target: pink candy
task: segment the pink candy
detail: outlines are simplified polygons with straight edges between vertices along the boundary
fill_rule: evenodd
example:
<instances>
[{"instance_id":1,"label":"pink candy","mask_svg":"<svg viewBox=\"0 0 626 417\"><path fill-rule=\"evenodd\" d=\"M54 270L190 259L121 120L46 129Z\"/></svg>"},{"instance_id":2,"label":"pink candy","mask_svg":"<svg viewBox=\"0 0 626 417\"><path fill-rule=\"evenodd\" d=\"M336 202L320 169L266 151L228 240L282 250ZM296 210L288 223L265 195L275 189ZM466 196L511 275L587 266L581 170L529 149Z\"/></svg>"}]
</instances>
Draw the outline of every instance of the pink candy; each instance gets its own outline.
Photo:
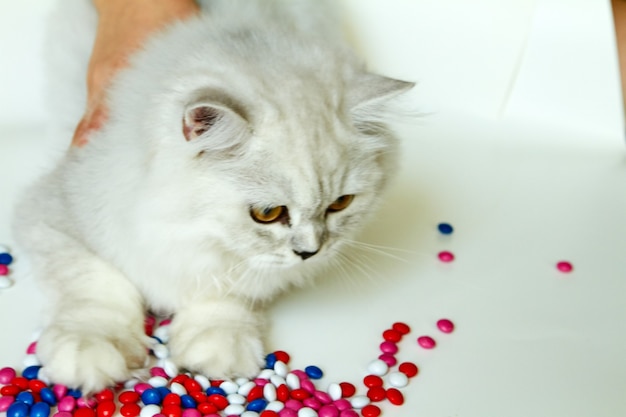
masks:
<instances>
[{"instance_id":1,"label":"pink candy","mask_svg":"<svg viewBox=\"0 0 626 417\"><path fill-rule=\"evenodd\" d=\"M573 266L570 262L566 261L561 261L556 264L557 269L562 272L567 273L571 272L573 270Z\"/></svg>"},{"instance_id":2,"label":"pink candy","mask_svg":"<svg viewBox=\"0 0 626 417\"><path fill-rule=\"evenodd\" d=\"M455 258L454 254L448 251L441 251L443 252L439 252L438 257L441 261L447 263L452 262Z\"/></svg>"},{"instance_id":3,"label":"pink candy","mask_svg":"<svg viewBox=\"0 0 626 417\"><path fill-rule=\"evenodd\" d=\"M14 369L9 367L5 367L5 368L0 369L0 385L7 385L16 377L16 373Z\"/></svg>"},{"instance_id":4,"label":"pink candy","mask_svg":"<svg viewBox=\"0 0 626 417\"><path fill-rule=\"evenodd\" d=\"M4 397L0 397L0 412L6 412L15 399L13 396L2 396Z\"/></svg>"},{"instance_id":5,"label":"pink candy","mask_svg":"<svg viewBox=\"0 0 626 417\"><path fill-rule=\"evenodd\" d=\"M440 319L437 323L437 328L438 326L439 330L445 333L450 333L454 330L454 326L453 322L447 319Z\"/></svg>"},{"instance_id":6,"label":"pink candy","mask_svg":"<svg viewBox=\"0 0 626 417\"><path fill-rule=\"evenodd\" d=\"M417 339L418 344L422 347L426 349L431 349L435 347L436 346L436 342L435 341L432 337L428 336L422 336Z\"/></svg>"}]
</instances>

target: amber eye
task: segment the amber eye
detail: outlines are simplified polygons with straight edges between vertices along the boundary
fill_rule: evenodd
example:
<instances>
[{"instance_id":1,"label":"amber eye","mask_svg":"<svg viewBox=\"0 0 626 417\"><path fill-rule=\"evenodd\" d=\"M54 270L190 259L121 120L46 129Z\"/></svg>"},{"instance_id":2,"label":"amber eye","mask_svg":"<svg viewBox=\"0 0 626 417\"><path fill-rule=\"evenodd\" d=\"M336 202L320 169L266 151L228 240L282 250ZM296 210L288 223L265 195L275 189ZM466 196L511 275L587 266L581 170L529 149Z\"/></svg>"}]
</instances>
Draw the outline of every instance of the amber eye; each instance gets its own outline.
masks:
<instances>
[{"instance_id":1,"label":"amber eye","mask_svg":"<svg viewBox=\"0 0 626 417\"><path fill-rule=\"evenodd\" d=\"M257 222L262 223L271 223L276 221L280 219L285 212L286 208L285 206L276 206L278 207L256 208L252 207L250 210L250 214L253 219Z\"/></svg>"},{"instance_id":2,"label":"amber eye","mask_svg":"<svg viewBox=\"0 0 626 417\"><path fill-rule=\"evenodd\" d=\"M354 195L343 195L336 200L330 205L329 206L327 210L329 212L337 212L343 210L349 206L353 200L354 199Z\"/></svg>"}]
</instances>

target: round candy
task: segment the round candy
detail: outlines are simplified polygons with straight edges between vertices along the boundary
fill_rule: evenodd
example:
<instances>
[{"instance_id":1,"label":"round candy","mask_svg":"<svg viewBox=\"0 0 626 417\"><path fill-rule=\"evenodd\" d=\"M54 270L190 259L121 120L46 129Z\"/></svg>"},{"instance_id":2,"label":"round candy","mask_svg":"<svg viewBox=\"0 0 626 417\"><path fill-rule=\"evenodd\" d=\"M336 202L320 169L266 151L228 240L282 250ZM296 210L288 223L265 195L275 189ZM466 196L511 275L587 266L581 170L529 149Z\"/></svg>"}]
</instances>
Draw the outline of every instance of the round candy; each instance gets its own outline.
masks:
<instances>
[{"instance_id":1,"label":"round candy","mask_svg":"<svg viewBox=\"0 0 626 417\"><path fill-rule=\"evenodd\" d=\"M280 351L275 351L274 354L277 360L279 360L284 363L286 364L289 363L290 359L290 355L283 351L278 350Z\"/></svg>"},{"instance_id":2,"label":"round candy","mask_svg":"<svg viewBox=\"0 0 626 417\"><path fill-rule=\"evenodd\" d=\"M436 342L435 341L432 337L428 336L422 336L417 339L418 344L422 347L426 349L431 349L435 347L436 346Z\"/></svg>"},{"instance_id":3,"label":"round candy","mask_svg":"<svg viewBox=\"0 0 626 417\"><path fill-rule=\"evenodd\" d=\"M361 410L362 417L376 417L380 416L381 412L381 410L378 406L371 404L370 404L366 406Z\"/></svg>"},{"instance_id":4,"label":"round candy","mask_svg":"<svg viewBox=\"0 0 626 417\"><path fill-rule=\"evenodd\" d=\"M135 417L139 415L142 409L138 404L134 403L128 403L123 405L120 409L120 413L125 417Z\"/></svg>"},{"instance_id":5,"label":"round candy","mask_svg":"<svg viewBox=\"0 0 626 417\"><path fill-rule=\"evenodd\" d=\"M4 279L5 285L4 288L6 288L11 285L8 285L5 283L12 282L5 276L9 274L9 269L6 265L0 264L0 276L1 276L6 279Z\"/></svg>"},{"instance_id":6,"label":"round candy","mask_svg":"<svg viewBox=\"0 0 626 417\"><path fill-rule=\"evenodd\" d=\"M28 380L37 379L38 374L40 369L41 369L41 366L29 366L22 371L22 376Z\"/></svg>"},{"instance_id":7,"label":"round candy","mask_svg":"<svg viewBox=\"0 0 626 417\"><path fill-rule=\"evenodd\" d=\"M405 373L401 372L393 372L389 374L388 379L390 385L397 388L402 388L408 385L408 377Z\"/></svg>"},{"instance_id":8,"label":"round candy","mask_svg":"<svg viewBox=\"0 0 626 417\"><path fill-rule=\"evenodd\" d=\"M13 258L12 255L6 252L2 252L4 253L0 253L0 264L4 265L8 265L12 263L13 262Z\"/></svg>"},{"instance_id":9,"label":"round candy","mask_svg":"<svg viewBox=\"0 0 626 417\"><path fill-rule=\"evenodd\" d=\"M23 391L18 394L15 398L16 401L22 402L30 406L31 406L35 403L34 397L32 393L27 391Z\"/></svg>"},{"instance_id":10,"label":"round candy","mask_svg":"<svg viewBox=\"0 0 626 417\"><path fill-rule=\"evenodd\" d=\"M274 368L274 366L277 360L278 360L275 354L273 353L269 353L271 354L266 355L265 359L266 365L265 363L266 368Z\"/></svg>"},{"instance_id":11,"label":"round candy","mask_svg":"<svg viewBox=\"0 0 626 417\"><path fill-rule=\"evenodd\" d=\"M13 402L8 408L6 412L6 416L9 417L28 417L29 411L29 407L27 404L20 402Z\"/></svg>"},{"instance_id":12,"label":"round candy","mask_svg":"<svg viewBox=\"0 0 626 417\"><path fill-rule=\"evenodd\" d=\"M418 367L413 363L411 362L405 362L401 364L400 363L398 370L403 373L408 377L411 378L417 375L419 371Z\"/></svg>"},{"instance_id":13,"label":"round candy","mask_svg":"<svg viewBox=\"0 0 626 417\"><path fill-rule=\"evenodd\" d=\"M389 366L383 361L379 359L377 359L369 363L367 370L370 373L374 375L382 376L386 374L389 370Z\"/></svg>"},{"instance_id":14,"label":"round candy","mask_svg":"<svg viewBox=\"0 0 626 417\"><path fill-rule=\"evenodd\" d=\"M392 342L386 341L385 341L380 344L380 350L384 353L390 354L394 354L398 352L398 348L396 344Z\"/></svg>"},{"instance_id":15,"label":"round candy","mask_svg":"<svg viewBox=\"0 0 626 417\"><path fill-rule=\"evenodd\" d=\"M446 235L453 233L453 228L450 224L446 223L439 223L437 227L440 233Z\"/></svg>"},{"instance_id":16,"label":"round candy","mask_svg":"<svg viewBox=\"0 0 626 417\"><path fill-rule=\"evenodd\" d=\"M342 392L342 397L346 398L354 395L356 391L356 387L351 383L347 382L342 382L339 384Z\"/></svg>"},{"instance_id":17,"label":"round candy","mask_svg":"<svg viewBox=\"0 0 626 417\"><path fill-rule=\"evenodd\" d=\"M312 379L319 379L323 377L323 373L321 369L319 367L312 365L305 367L305 371L308 377Z\"/></svg>"},{"instance_id":18,"label":"round candy","mask_svg":"<svg viewBox=\"0 0 626 417\"><path fill-rule=\"evenodd\" d=\"M65 396L60 399L57 407L59 411L66 412L71 412L75 409L76 405L76 399L73 397L69 396Z\"/></svg>"},{"instance_id":19,"label":"round candy","mask_svg":"<svg viewBox=\"0 0 626 417\"><path fill-rule=\"evenodd\" d=\"M367 396L361 395L357 395L359 396L354 396L350 401L350 403L352 407L357 409L361 409L367 405L370 404L370 400Z\"/></svg>"},{"instance_id":20,"label":"round candy","mask_svg":"<svg viewBox=\"0 0 626 417\"><path fill-rule=\"evenodd\" d=\"M365 386L369 388L376 387L382 387L383 385L383 381L381 377L376 375L368 375L364 377L363 382Z\"/></svg>"},{"instance_id":21,"label":"round candy","mask_svg":"<svg viewBox=\"0 0 626 417\"><path fill-rule=\"evenodd\" d=\"M162 400L162 398L161 394L158 390L154 388L151 388L146 390L141 394L141 398L142 402L146 405L149 405L160 404Z\"/></svg>"},{"instance_id":22,"label":"round candy","mask_svg":"<svg viewBox=\"0 0 626 417\"><path fill-rule=\"evenodd\" d=\"M406 323L402 322L397 322L392 325L392 329L398 332L403 335L410 333L410 328Z\"/></svg>"},{"instance_id":23,"label":"round candy","mask_svg":"<svg viewBox=\"0 0 626 417\"><path fill-rule=\"evenodd\" d=\"M248 403L246 409L250 411L260 412L265 409L268 403L268 401L262 398L259 398Z\"/></svg>"},{"instance_id":24,"label":"round candy","mask_svg":"<svg viewBox=\"0 0 626 417\"><path fill-rule=\"evenodd\" d=\"M141 410L139 414L140 417L152 417L161 412L161 410L159 406L155 404L146 404Z\"/></svg>"},{"instance_id":25,"label":"round candy","mask_svg":"<svg viewBox=\"0 0 626 417\"><path fill-rule=\"evenodd\" d=\"M393 354L389 354L385 353L380 355L379 356L378 358L384 362L390 367L394 366L397 362L397 360Z\"/></svg>"},{"instance_id":26,"label":"round candy","mask_svg":"<svg viewBox=\"0 0 626 417\"><path fill-rule=\"evenodd\" d=\"M285 378L289 371L287 366L284 362L277 360L274 365L274 370L276 374L284 378Z\"/></svg>"},{"instance_id":27,"label":"round candy","mask_svg":"<svg viewBox=\"0 0 626 417\"><path fill-rule=\"evenodd\" d=\"M1 397L0 398L0 413L7 411L10 405L14 403L15 399L15 397L11 396L3 396Z\"/></svg>"},{"instance_id":28,"label":"round candy","mask_svg":"<svg viewBox=\"0 0 626 417\"><path fill-rule=\"evenodd\" d=\"M404 402L404 398L403 394L397 389L395 388L391 388L387 390L387 398L389 402L395 405L402 405Z\"/></svg>"},{"instance_id":29,"label":"round candy","mask_svg":"<svg viewBox=\"0 0 626 417\"><path fill-rule=\"evenodd\" d=\"M16 372L13 368L7 367L0 369L0 385L6 385L10 383L16 376Z\"/></svg>"},{"instance_id":30,"label":"round candy","mask_svg":"<svg viewBox=\"0 0 626 417\"><path fill-rule=\"evenodd\" d=\"M106 400L99 403L96 409L97 416L100 417L112 417L115 413L116 409L116 405L113 401L109 400ZM31 412L31 417L32 417L32 413Z\"/></svg>"},{"instance_id":31,"label":"round candy","mask_svg":"<svg viewBox=\"0 0 626 417\"><path fill-rule=\"evenodd\" d=\"M570 262L566 261L559 261L556 265L557 269L562 272L567 273L571 272L573 270L573 266Z\"/></svg>"},{"instance_id":32,"label":"round candy","mask_svg":"<svg viewBox=\"0 0 626 417\"><path fill-rule=\"evenodd\" d=\"M452 262L455 258L454 254L452 252L446 251L441 251L440 253L439 251L438 257L441 261L447 263Z\"/></svg>"},{"instance_id":33,"label":"round candy","mask_svg":"<svg viewBox=\"0 0 626 417\"><path fill-rule=\"evenodd\" d=\"M450 333L454 330L454 326L453 322L448 319L441 319L437 321L437 326L442 332L446 333Z\"/></svg>"},{"instance_id":34,"label":"round candy","mask_svg":"<svg viewBox=\"0 0 626 417\"><path fill-rule=\"evenodd\" d=\"M402 333L394 329L388 329L383 332L383 337L385 341L393 342L395 343L399 342L402 338Z\"/></svg>"}]
</instances>

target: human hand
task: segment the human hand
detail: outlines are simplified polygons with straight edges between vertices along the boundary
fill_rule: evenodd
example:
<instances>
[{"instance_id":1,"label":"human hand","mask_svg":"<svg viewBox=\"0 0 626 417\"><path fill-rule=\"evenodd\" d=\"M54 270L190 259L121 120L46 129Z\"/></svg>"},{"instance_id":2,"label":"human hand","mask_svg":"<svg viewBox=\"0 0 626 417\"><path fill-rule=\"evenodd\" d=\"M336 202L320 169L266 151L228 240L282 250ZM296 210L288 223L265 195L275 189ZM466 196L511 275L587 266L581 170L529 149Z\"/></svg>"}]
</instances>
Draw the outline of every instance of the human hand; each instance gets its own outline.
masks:
<instances>
[{"instance_id":1,"label":"human hand","mask_svg":"<svg viewBox=\"0 0 626 417\"><path fill-rule=\"evenodd\" d=\"M150 34L170 23L187 18L199 12L199 5L193 0L93 0L98 13L99 18L96 36L88 68L87 79L87 108L74 133L71 145L79 147L87 143L92 132L101 129L108 117L108 110L106 101L107 91L113 79L119 70L127 66L129 56L140 48Z\"/></svg>"}]
</instances>

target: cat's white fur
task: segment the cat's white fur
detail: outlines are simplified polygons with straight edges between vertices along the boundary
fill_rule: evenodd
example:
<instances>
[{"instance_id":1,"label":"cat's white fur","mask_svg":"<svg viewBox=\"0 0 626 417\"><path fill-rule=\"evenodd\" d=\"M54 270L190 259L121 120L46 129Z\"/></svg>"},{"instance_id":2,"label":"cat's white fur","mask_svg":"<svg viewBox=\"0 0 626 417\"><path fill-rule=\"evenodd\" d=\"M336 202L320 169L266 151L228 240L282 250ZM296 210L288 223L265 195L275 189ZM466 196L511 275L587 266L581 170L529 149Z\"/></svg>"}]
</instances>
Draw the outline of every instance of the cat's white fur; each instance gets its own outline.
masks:
<instances>
[{"instance_id":1,"label":"cat's white fur","mask_svg":"<svg viewBox=\"0 0 626 417\"><path fill-rule=\"evenodd\" d=\"M413 85L367 73L362 64L337 38L313 33L301 15L290 15L279 1L216 2L207 13L157 34L133 59L130 68L120 74L109 94L110 119L85 147L70 149L54 169L30 188L17 208L15 231L20 243L30 253L37 277L50 296L51 305L37 351L52 380L92 391L128 377L133 369L142 368L146 355L143 323L145 310L174 315L170 344L173 360L182 367L214 377L251 376L258 371L264 352L261 339L264 319L258 305L289 287L310 281L319 267L324 266L374 209L394 167L397 142L384 124L387 102ZM287 206L290 221L261 224L251 218L250 207ZM352 204L339 213L326 210L339 196L355 194ZM318 252L304 261L296 252ZM216 118L202 120L203 110Z\"/></svg>"}]
</instances>

